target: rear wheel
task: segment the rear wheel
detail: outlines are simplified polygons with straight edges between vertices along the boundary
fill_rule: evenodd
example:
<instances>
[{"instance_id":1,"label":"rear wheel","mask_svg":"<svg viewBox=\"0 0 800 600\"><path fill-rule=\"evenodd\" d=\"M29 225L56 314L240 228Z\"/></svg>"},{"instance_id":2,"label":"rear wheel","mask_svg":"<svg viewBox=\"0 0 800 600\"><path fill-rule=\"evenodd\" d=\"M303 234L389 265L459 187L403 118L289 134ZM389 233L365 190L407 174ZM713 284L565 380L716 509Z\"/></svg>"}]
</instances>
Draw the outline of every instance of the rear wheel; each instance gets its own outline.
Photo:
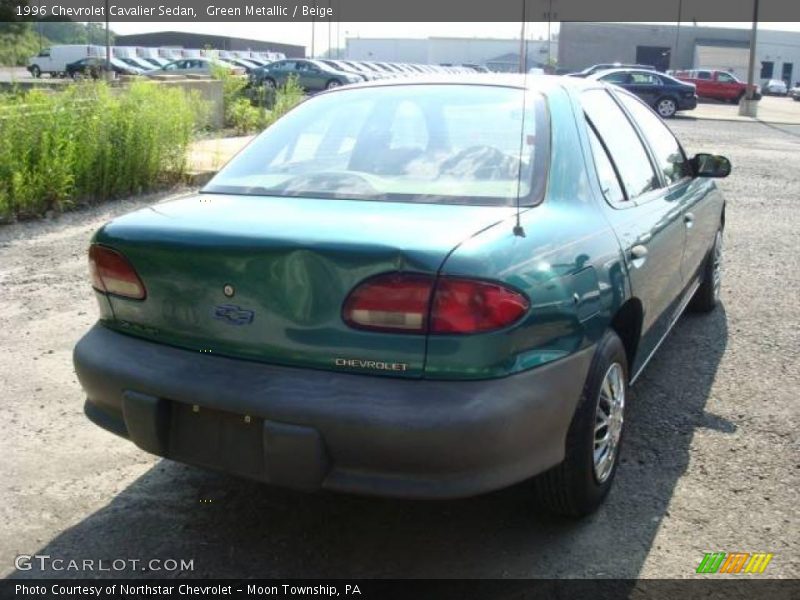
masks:
<instances>
[{"instance_id":1,"label":"rear wheel","mask_svg":"<svg viewBox=\"0 0 800 600\"><path fill-rule=\"evenodd\" d=\"M723 244L722 229L719 229L716 234L712 248L706 260L701 277L702 281L693 298L690 305L690 309L696 312L710 312L714 310L719 303L721 287L721 274L723 251Z\"/></svg>"},{"instance_id":2,"label":"rear wheel","mask_svg":"<svg viewBox=\"0 0 800 600\"><path fill-rule=\"evenodd\" d=\"M334 79L327 82L326 87L326 89L332 89L340 87L342 85L340 81Z\"/></svg>"},{"instance_id":3,"label":"rear wheel","mask_svg":"<svg viewBox=\"0 0 800 600\"><path fill-rule=\"evenodd\" d=\"M609 491L616 471L621 447L628 376L628 366L624 346L615 332L608 330L599 343L567 435L565 459L562 463L537 477L534 481L538 501L547 509L558 514L575 517L587 515L597 509Z\"/></svg>"},{"instance_id":4,"label":"rear wheel","mask_svg":"<svg viewBox=\"0 0 800 600\"><path fill-rule=\"evenodd\" d=\"M673 116L677 110L677 105L676 101L672 98L668 97L662 97L655 103L655 108L659 115L663 118L669 118Z\"/></svg>"}]
</instances>

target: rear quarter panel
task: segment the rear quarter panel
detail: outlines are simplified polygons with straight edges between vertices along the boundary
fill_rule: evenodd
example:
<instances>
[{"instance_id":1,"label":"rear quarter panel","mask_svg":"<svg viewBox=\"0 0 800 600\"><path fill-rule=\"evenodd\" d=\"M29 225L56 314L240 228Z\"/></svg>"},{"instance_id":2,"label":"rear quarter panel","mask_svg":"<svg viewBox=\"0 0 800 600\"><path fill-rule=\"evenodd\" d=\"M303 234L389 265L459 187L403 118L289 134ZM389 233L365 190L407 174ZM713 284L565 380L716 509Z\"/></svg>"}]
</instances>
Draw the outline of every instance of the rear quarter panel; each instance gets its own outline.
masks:
<instances>
[{"instance_id":1,"label":"rear quarter panel","mask_svg":"<svg viewBox=\"0 0 800 600\"><path fill-rule=\"evenodd\" d=\"M522 210L521 221L525 236L513 234L514 219L510 219L459 245L443 265L442 274L498 280L526 295L532 306L524 318L512 327L492 333L466 336L429 336L424 376L431 378L483 378L503 376L535 367L567 356L596 342L602 335L611 317L627 296L626 278L618 241L597 205L594 179L589 176L570 98L566 90L554 89L548 96L551 125L551 159L546 197L539 206Z\"/></svg>"}]
</instances>

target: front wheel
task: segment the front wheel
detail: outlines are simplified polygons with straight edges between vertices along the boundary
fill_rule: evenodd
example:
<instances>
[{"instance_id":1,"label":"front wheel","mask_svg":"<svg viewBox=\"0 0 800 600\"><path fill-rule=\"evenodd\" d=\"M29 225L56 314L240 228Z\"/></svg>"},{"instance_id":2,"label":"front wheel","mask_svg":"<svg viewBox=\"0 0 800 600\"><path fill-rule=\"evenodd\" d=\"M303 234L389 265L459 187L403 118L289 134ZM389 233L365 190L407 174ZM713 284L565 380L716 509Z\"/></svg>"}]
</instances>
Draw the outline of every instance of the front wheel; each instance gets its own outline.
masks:
<instances>
[{"instance_id":1,"label":"front wheel","mask_svg":"<svg viewBox=\"0 0 800 600\"><path fill-rule=\"evenodd\" d=\"M567 434L564 462L535 478L534 483L539 503L552 512L566 516L579 517L589 514L598 508L609 491L617 468L622 439L625 406L628 382L628 368L625 349L620 339L614 331L608 329L598 344L582 393Z\"/></svg>"},{"instance_id":2,"label":"front wheel","mask_svg":"<svg viewBox=\"0 0 800 600\"><path fill-rule=\"evenodd\" d=\"M37 65L33 65L30 69L30 72L33 78L40 78L41 76L41 70Z\"/></svg>"},{"instance_id":3,"label":"front wheel","mask_svg":"<svg viewBox=\"0 0 800 600\"><path fill-rule=\"evenodd\" d=\"M670 98L661 98L656 102L655 106L657 113L663 118L668 118L673 117L677 110L677 105L674 99Z\"/></svg>"},{"instance_id":4,"label":"front wheel","mask_svg":"<svg viewBox=\"0 0 800 600\"><path fill-rule=\"evenodd\" d=\"M721 288L721 284L723 249L723 242L722 229L720 228L716 233L713 245L704 265L701 276L702 280L690 304L690 309L696 312L710 312L714 310L719 303Z\"/></svg>"},{"instance_id":5,"label":"front wheel","mask_svg":"<svg viewBox=\"0 0 800 600\"><path fill-rule=\"evenodd\" d=\"M331 80L327 82L326 87L328 90L340 87L342 85L340 81L336 80Z\"/></svg>"}]
</instances>

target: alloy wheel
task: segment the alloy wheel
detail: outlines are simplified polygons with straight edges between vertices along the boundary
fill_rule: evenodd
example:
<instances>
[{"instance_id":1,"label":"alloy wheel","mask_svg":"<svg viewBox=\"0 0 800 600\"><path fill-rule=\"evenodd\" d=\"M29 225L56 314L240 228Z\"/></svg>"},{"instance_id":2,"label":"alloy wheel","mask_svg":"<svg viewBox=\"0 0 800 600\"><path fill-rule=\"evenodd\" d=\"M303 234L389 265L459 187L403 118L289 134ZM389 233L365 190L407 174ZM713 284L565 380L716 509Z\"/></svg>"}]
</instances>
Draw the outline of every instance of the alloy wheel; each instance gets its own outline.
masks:
<instances>
[{"instance_id":1,"label":"alloy wheel","mask_svg":"<svg viewBox=\"0 0 800 600\"><path fill-rule=\"evenodd\" d=\"M611 364L604 377L600 389L595 414L594 440L593 453L594 474L597 482L601 484L606 481L612 473L622 433L624 418L625 394L624 372L622 366L616 362Z\"/></svg>"},{"instance_id":2,"label":"alloy wheel","mask_svg":"<svg viewBox=\"0 0 800 600\"><path fill-rule=\"evenodd\" d=\"M660 116L663 117L671 117L676 111L676 104L672 99L666 98L659 101L657 109Z\"/></svg>"}]
</instances>

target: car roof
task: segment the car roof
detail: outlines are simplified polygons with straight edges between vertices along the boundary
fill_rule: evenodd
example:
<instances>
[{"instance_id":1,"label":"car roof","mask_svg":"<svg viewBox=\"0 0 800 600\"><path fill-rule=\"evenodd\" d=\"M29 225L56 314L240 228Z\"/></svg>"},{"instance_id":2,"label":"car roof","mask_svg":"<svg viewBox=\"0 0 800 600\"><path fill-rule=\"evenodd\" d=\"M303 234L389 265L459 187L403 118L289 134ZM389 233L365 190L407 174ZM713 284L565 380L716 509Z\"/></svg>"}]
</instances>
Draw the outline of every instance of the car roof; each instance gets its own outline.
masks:
<instances>
[{"instance_id":1,"label":"car roof","mask_svg":"<svg viewBox=\"0 0 800 600\"><path fill-rule=\"evenodd\" d=\"M595 72L584 79L589 80L596 80L613 73L643 73L657 75L665 75L657 71L640 68L615 68Z\"/></svg>"},{"instance_id":2,"label":"car roof","mask_svg":"<svg viewBox=\"0 0 800 600\"><path fill-rule=\"evenodd\" d=\"M543 93L557 89L574 89L578 90L598 87L607 85L594 79L587 81L586 79L551 75L545 75L527 76L523 74L491 73L440 73L410 74L404 77L369 81L332 89L330 93L345 89L416 85L468 85L475 86L508 87L538 91Z\"/></svg>"}]
</instances>

